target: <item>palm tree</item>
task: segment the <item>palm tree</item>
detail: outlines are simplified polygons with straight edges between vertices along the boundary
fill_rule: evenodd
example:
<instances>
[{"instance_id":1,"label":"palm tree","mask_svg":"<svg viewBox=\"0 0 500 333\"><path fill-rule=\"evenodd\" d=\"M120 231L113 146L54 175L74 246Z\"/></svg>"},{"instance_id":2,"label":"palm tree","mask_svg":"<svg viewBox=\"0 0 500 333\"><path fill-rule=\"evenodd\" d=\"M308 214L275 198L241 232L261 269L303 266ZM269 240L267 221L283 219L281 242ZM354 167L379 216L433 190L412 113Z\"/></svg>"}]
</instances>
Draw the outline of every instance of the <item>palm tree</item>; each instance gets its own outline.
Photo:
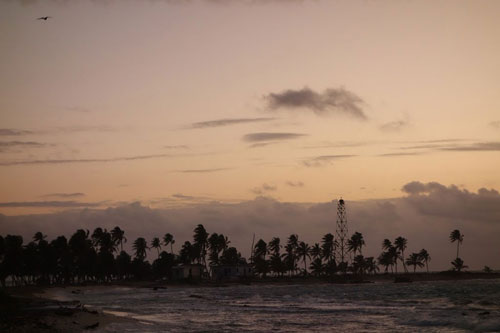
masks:
<instances>
[{"instance_id":1,"label":"palm tree","mask_svg":"<svg viewBox=\"0 0 500 333\"><path fill-rule=\"evenodd\" d=\"M123 251L123 242L127 242L127 240L124 235L125 231L124 231L117 226L115 228L111 230L112 239L115 244L116 245L120 244L120 250Z\"/></svg>"},{"instance_id":2,"label":"palm tree","mask_svg":"<svg viewBox=\"0 0 500 333\"><path fill-rule=\"evenodd\" d=\"M302 259L304 263L304 276L308 275L307 274L307 265L306 261L308 257L310 260L310 246L306 243L302 241L301 241L298 246L297 249L297 255L302 258Z\"/></svg>"},{"instance_id":3,"label":"palm tree","mask_svg":"<svg viewBox=\"0 0 500 333\"><path fill-rule=\"evenodd\" d=\"M365 258L361 255L357 255L354 259L352 265L352 270L354 274L358 274L363 275L366 268L366 262Z\"/></svg>"},{"instance_id":4,"label":"palm tree","mask_svg":"<svg viewBox=\"0 0 500 333\"><path fill-rule=\"evenodd\" d=\"M43 234L42 232L39 232L35 233L35 234L33 238L34 241L38 243L43 240L48 236L44 235Z\"/></svg>"},{"instance_id":5,"label":"palm tree","mask_svg":"<svg viewBox=\"0 0 500 333\"><path fill-rule=\"evenodd\" d=\"M322 240L321 251L322 251L321 256L328 262L335 258L336 242L333 235L334 234L328 233L323 236Z\"/></svg>"},{"instance_id":6,"label":"palm tree","mask_svg":"<svg viewBox=\"0 0 500 333\"><path fill-rule=\"evenodd\" d=\"M449 238L452 243L456 241L457 243L457 253L456 257L458 260L459 256L459 247L462 242L463 242L464 236L458 229L456 229L452 231Z\"/></svg>"},{"instance_id":7,"label":"palm tree","mask_svg":"<svg viewBox=\"0 0 500 333\"><path fill-rule=\"evenodd\" d=\"M391 241L388 239L384 239L383 244L382 242L382 246L383 250L387 250L391 248L393 246Z\"/></svg>"},{"instance_id":8,"label":"palm tree","mask_svg":"<svg viewBox=\"0 0 500 333\"><path fill-rule=\"evenodd\" d=\"M255 244L254 251L254 264L255 270L259 273L263 275L261 276L265 278L265 277L268 271L269 266L267 261L266 259L266 255L268 252L267 243L261 239Z\"/></svg>"},{"instance_id":9,"label":"palm tree","mask_svg":"<svg viewBox=\"0 0 500 333\"><path fill-rule=\"evenodd\" d=\"M173 235L169 233L166 233L163 239L164 245L167 246L170 244L171 249L171 253L173 253L173 245L175 242Z\"/></svg>"},{"instance_id":10,"label":"palm tree","mask_svg":"<svg viewBox=\"0 0 500 333\"><path fill-rule=\"evenodd\" d=\"M377 258L379 264L385 267L385 273L388 273L388 267L393 265L393 259L391 253L387 251L384 251L379 255L378 260Z\"/></svg>"},{"instance_id":11,"label":"palm tree","mask_svg":"<svg viewBox=\"0 0 500 333\"><path fill-rule=\"evenodd\" d=\"M404 251L407 247L407 239L403 237L399 236L401 237L396 238L394 242L394 244L396 248L401 254L400 258L403 264L403 265L405 272L407 272L406 263L405 265L404 256Z\"/></svg>"},{"instance_id":12,"label":"palm tree","mask_svg":"<svg viewBox=\"0 0 500 333\"><path fill-rule=\"evenodd\" d=\"M462 269L468 268L468 266L464 265L464 263L462 259L460 258L456 258L451 264L453 265L453 269L456 271L460 273Z\"/></svg>"},{"instance_id":13,"label":"palm tree","mask_svg":"<svg viewBox=\"0 0 500 333\"><path fill-rule=\"evenodd\" d=\"M359 251L359 254L362 255L362 248L365 244L365 242L361 233L357 232L355 232L347 242L348 248L349 251L354 253L355 256L357 251Z\"/></svg>"},{"instance_id":14,"label":"palm tree","mask_svg":"<svg viewBox=\"0 0 500 333\"><path fill-rule=\"evenodd\" d=\"M313 259L316 259L321 257L321 248L319 244L320 243L315 243L311 248L310 253Z\"/></svg>"},{"instance_id":15,"label":"palm tree","mask_svg":"<svg viewBox=\"0 0 500 333\"><path fill-rule=\"evenodd\" d=\"M208 239L209 235L202 224L198 224L198 225L194 230L194 244L193 244L197 252L197 255L198 263L202 263L206 268L206 250L208 242Z\"/></svg>"},{"instance_id":16,"label":"palm tree","mask_svg":"<svg viewBox=\"0 0 500 333\"><path fill-rule=\"evenodd\" d=\"M406 260L406 264L414 267L414 274L416 271L416 267L422 267L425 265L422 263L422 259L419 253L412 253Z\"/></svg>"},{"instance_id":17,"label":"palm tree","mask_svg":"<svg viewBox=\"0 0 500 333\"><path fill-rule=\"evenodd\" d=\"M268 243L268 247L271 252L278 255L280 254L281 245L280 244L280 238L276 237L272 237L274 238Z\"/></svg>"},{"instance_id":18,"label":"palm tree","mask_svg":"<svg viewBox=\"0 0 500 333\"><path fill-rule=\"evenodd\" d=\"M156 248L158 253L158 257L160 256L161 244L161 242L159 238L158 237L154 237L151 242L151 248Z\"/></svg>"},{"instance_id":19,"label":"palm tree","mask_svg":"<svg viewBox=\"0 0 500 333\"><path fill-rule=\"evenodd\" d=\"M311 262L309 269L310 267L312 274L316 276L320 276L323 272L324 270L324 266L322 262L321 258L317 257Z\"/></svg>"},{"instance_id":20,"label":"palm tree","mask_svg":"<svg viewBox=\"0 0 500 333\"><path fill-rule=\"evenodd\" d=\"M426 267L427 273L429 273L428 262L431 261L431 258L427 250L423 249L419 252L419 255L423 262L425 263Z\"/></svg>"},{"instance_id":21,"label":"palm tree","mask_svg":"<svg viewBox=\"0 0 500 333\"><path fill-rule=\"evenodd\" d=\"M148 248L146 240L142 237L140 237L136 239L133 244L133 250L134 248L136 258L140 260L141 261L145 259L147 255L146 251Z\"/></svg>"},{"instance_id":22,"label":"palm tree","mask_svg":"<svg viewBox=\"0 0 500 333\"><path fill-rule=\"evenodd\" d=\"M374 274L379 271L379 268L376 261L373 257L369 257L365 258L365 264L366 270L370 273Z\"/></svg>"}]
</instances>

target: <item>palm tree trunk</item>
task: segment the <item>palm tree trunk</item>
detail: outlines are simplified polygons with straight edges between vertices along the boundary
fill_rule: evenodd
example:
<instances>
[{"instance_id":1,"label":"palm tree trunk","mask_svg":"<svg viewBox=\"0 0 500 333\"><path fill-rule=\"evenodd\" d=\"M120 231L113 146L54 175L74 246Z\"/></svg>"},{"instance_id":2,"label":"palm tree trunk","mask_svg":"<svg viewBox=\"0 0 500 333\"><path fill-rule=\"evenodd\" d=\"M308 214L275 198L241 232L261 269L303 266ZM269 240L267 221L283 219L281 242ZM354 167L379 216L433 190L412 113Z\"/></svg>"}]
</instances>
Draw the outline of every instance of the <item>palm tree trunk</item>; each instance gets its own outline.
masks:
<instances>
[{"instance_id":1,"label":"palm tree trunk","mask_svg":"<svg viewBox=\"0 0 500 333\"><path fill-rule=\"evenodd\" d=\"M426 265L427 273L429 273L428 265L428 261L426 259L426 263L425 261Z\"/></svg>"},{"instance_id":2,"label":"palm tree trunk","mask_svg":"<svg viewBox=\"0 0 500 333\"><path fill-rule=\"evenodd\" d=\"M307 276L306 260L306 259L305 255L304 258L304 276Z\"/></svg>"},{"instance_id":3,"label":"palm tree trunk","mask_svg":"<svg viewBox=\"0 0 500 333\"><path fill-rule=\"evenodd\" d=\"M459 247L460 243L461 242L457 241L457 260L459 257Z\"/></svg>"}]
</instances>

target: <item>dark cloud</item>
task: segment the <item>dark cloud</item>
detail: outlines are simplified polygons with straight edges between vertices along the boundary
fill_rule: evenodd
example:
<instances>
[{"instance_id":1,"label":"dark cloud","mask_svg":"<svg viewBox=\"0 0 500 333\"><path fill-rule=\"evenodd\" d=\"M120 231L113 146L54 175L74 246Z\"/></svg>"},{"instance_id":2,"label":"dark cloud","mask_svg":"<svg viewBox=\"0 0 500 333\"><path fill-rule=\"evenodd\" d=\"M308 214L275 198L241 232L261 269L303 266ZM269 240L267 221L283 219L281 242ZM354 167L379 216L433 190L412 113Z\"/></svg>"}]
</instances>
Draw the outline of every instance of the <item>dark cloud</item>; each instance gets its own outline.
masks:
<instances>
[{"instance_id":1,"label":"dark cloud","mask_svg":"<svg viewBox=\"0 0 500 333\"><path fill-rule=\"evenodd\" d=\"M291 187L304 187L304 183L300 181L292 182L294 181L287 181L286 184L287 185Z\"/></svg>"},{"instance_id":2,"label":"dark cloud","mask_svg":"<svg viewBox=\"0 0 500 333\"><path fill-rule=\"evenodd\" d=\"M475 143L468 145L460 145L445 147L440 148L440 150L453 151L500 151L500 142L477 142L479 143Z\"/></svg>"},{"instance_id":3,"label":"dark cloud","mask_svg":"<svg viewBox=\"0 0 500 333\"><path fill-rule=\"evenodd\" d=\"M253 200L230 203L206 202L171 208L152 208L138 202L107 208L96 208L70 209L56 213L15 216L0 215L0 234L21 234L26 241L32 239L34 233L41 230L52 239L62 234L68 237L79 228L92 230L98 226L109 230L119 225L129 240L125 250L130 251L134 238L145 237L148 241L169 231L176 239L175 251L179 250L181 244L187 240L192 240L192 231L197 224L203 224L209 233L224 233L247 258L254 233L257 240L261 238L267 242L274 237L285 239L292 233L298 234L300 240L312 244L320 241L324 234L335 231L335 221L337 201L312 203L291 203L263 197L259 197ZM407 195L397 198L360 201L352 201L345 197L349 228L350 232L358 231L362 233L366 242L363 252L365 256L378 256L381 251L381 244L384 238L394 239L400 235L408 239L408 253L417 252L424 247L432 255L431 270L445 270L450 268L450 263L454 258L454 248L448 238L451 230L460 229L465 236L462 258L471 269L480 269L486 265L492 266L500 256L497 237L500 233L500 196L497 191L483 189L473 192L437 183L432 184L413 182L405 186ZM193 198L187 195L177 195L181 197Z\"/></svg>"},{"instance_id":4,"label":"dark cloud","mask_svg":"<svg viewBox=\"0 0 500 333\"><path fill-rule=\"evenodd\" d=\"M318 115L337 114L345 114L359 119L366 120L367 118L362 108L364 101L359 97L353 93L343 88L333 89L334 88L327 89L320 93L314 91L306 87L299 90L286 90L279 93L270 93L264 97L267 103L268 108L272 110L279 109L309 109Z\"/></svg>"},{"instance_id":5,"label":"dark cloud","mask_svg":"<svg viewBox=\"0 0 500 333\"><path fill-rule=\"evenodd\" d=\"M10 208L31 207L37 207L58 208L72 208L93 207L97 207L102 205L102 203L89 203L73 201L35 201L31 202L0 202L0 207Z\"/></svg>"},{"instance_id":6,"label":"dark cloud","mask_svg":"<svg viewBox=\"0 0 500 333\"><path fill-rule=\"evenodd\" d=\"M33 132L32 131L16 129L7 129L3 128L5 129L0 129L0 136L17 136L33 134Z\"/></svg>"},{"instance_id":7,"label":"dark cloud","mask_svg":"<svg viewBox=\"0 0 500 333\"><path fill-rule=\"evenodd\" d=\"M209 121L199 122L193 123L188 127L194 129L209 128L227 126L247 123L264 122L275 120L277 118L239 118L235 119L221 119Z\"/></svg>"},{"instance_id":8,"label":"dark cloud","mask_svg":"<svg viewBox=\"0 0 500 333\"><path fill-rule=\"evenodd\" d=\"M257 195L262 195L268 192L276 191L277 190L277 186L271 185L265 183L259 187L254 188L250 191L253 193Z\"/></svg>"},{"instance_id":9,"label":"dark cloud","mask_svg":"<svg viewBox=\"0 0 500 333\"><path fill-rule=\"evenodd\" d=\"M83 163L111 162L142 160L151 159L172 157L174 155L166 154L156 154L154 155L141 155L125 157L108 158L84 159L58 159L36 160L5 161L0 162L0 166L28 165L58 164Z\"/></svg>"},{"instance_id":10,"label":"dark cloud","mask_svg":"<svg viewBox=\"0 0 500 333\"><path fill-rule=\"evenodd\" d=\"M183 173L209 173L222 171L234 169L235 168L213 168L211 169L192 169L178 170L178 172Z\"/></svg>"},{"instance_id":11,"label":"dark cloud","mask_svg":"<svg viewBox=\"0 0 500 333\"><path fill-rule=\"evenodd\" d=\"M388 132L397 132L409 126L409 123L406 121L393 121L381 125L379 128L381 131Z\"/></svg>"},{"instance_id":12,"label":"dark cloud","mask_svg":"<svg viewBox=\"0 0 500 333\"><path fill-rule=\"evenodd\" d=\"M85 196L85 194L80 192L76 192L74 193L53 193L44 195L41 197L51 197L68 198L72 198L81 197Z\"/></svg>"},{"instance_id":13,"label":"dark cloud","mask_svg":"<svg viewBox=\"0 0 500 333\"><path fill-rule=\"evenodd\" d=\"M421 214L440 217L452 217L456 219L463 220L481 221L492 223L500 223L500 193L493 189L489 190L484 188L479 189L477 193L470 192L465 189L461 189L455 185L446 186L436 182L423 183L414 181L403 186L402 191L409 195L405 200L415 207Z\"/></svg>"},{"instance_id":14,"label":"dark cloud","mask_svg":"<svg viewBox=\"0 0 500 333\"><path fill-rule=\"evenodd\" d=\"M300 138L300 137L307 136L306 134L294 133L274 133L262 132L260 133L251 133L244 136L243 137L243 141L252 142L262 142L266 141L285 140Z\"/></svg>"},{"instance_id":15,"label":"dark cloud","mask_svg":"<svg viewBox=\"0 0 500 333\"><path fill-rule=\"evenodd\" d=\"M319 167L331 164L333 161L346 158L354 157L357 155L322 155L324 156L319 156L303 160L302 159L302 164L307 167Z\"/></svg>"}]
</instances>

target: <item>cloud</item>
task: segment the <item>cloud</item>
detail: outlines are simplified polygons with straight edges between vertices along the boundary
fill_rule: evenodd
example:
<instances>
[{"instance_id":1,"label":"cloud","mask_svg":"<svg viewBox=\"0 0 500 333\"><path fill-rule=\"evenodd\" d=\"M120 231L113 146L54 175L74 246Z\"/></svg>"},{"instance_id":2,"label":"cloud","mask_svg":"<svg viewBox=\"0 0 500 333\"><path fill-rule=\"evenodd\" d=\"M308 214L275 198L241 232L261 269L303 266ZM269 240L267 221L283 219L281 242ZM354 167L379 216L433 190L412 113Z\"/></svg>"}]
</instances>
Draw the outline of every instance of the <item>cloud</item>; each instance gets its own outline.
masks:
<instances>
[{"instance_id":1,"label":"cloud","mask_svg":"<svg viewBox=\"0 0 500 333\"><path fill-rule=\"evenodd\" d=\"M150 3L162 3L172 5L184 5L200 3L204 3L218 5L255 5L278 4L297 4L314 0L149 0ZM6 1L17 2L24 6L37 4L41 0L8 0ZM52 3L59 4L75 3L78 1L72 0L51 0ZM95 4L103 3L108 4L114 2L118 3L121 1L115 0L116 1L110 0L102 1L92 0L91 3L97 3ZM135 0L138 2L142 2L144 0Z\"/></svg>"},{"instance_id":2,"label":"cloud","mask_svg":"<svg viewBox=\"0 0 500 333\"><path fill-rule=\"evenodd\" d=\"M166 154L157 154L153 155L141 155L124 157L108 158L81 159L57 159L35 160L6 161L0 162L0 166L28 165L59 164L82 163L112 162L126 161L141 160L151 159L172 157L174 155Z\"/></svg>"},{"instance_id":3,"label":"cloud","mask_svg":"<svg viewBox=\"0 0 500 333\"><path fill-rule=\"evenodd\" d=\"M460 145L445 147L440 148L440 150L453 151L500 151L500 142L477 142L479 143L475 143L468 145Z\"/></svg>"},{"instance_id":4,"label":"cloud","mask_svg":"<svg viewBox=\"0 0 500 333\"><path fill-rule=\"evenodd\" d=\"M286 184L287 185L291 187L304 187L304 183L300 181L295 182L291 181L287 181Z\"/></svg>"},{"instance_id":5,"label":"cloud","mask_svg":"<svg viewBox=\"0 0 500 333\"><path fill-rule=\"evenodd\" d=\"M365 103L362 99L353 93L343 88L333 89L334 88L327 89L320 93L314 91L307 87L299 90L286 90L279 93L271 93L263 97L267 103L267 107L272 110L281 109L308 109L318 115L337 114L345 114L363 120L367 119L362 107Z\"/></svg>"},{"instance_id":6,"label":"cloud","mask_svg":"<svg viewBox=\"0 0 500 333\"><path fill-rule=\"evenodd\" d=\"M185 145L167 145L162 147L165 149L189 149L189 146Z\"/></svg>"},{"instance_id":7,"label":"cloud","mask_svg":"<svg viewBox=\"0 0 500 333\"><path fill-rule=\"evenodd\" d=\"M324 156L319 156L303 160L302 159L302 164L307 167L319 167L332 164L333 161L341 159L353 157L358 156L356 155L322 155Z\"/></svg>"},{"instance_id":8,"label":"cloud","mask_svg":"<svg viewBox=\"0 0 500 333\"><path fill-rule=\"evenodd\" d=\"M80 192L76 192L74 193L53 193L44 195L41 197L53 197L66 198L70 198L81 197L85 196L85 194Z\"/></svg>"},{"instance_id":9,"label":"cloud","mask_svg":"<svg viewBox=\"0 0 500 333\"><path fill-rule=\"evenodd\" d=\"M413 181L403 186L402 191L408 194L408 198L404 199L417 209L421 214L439 217L450 217L461 220L466 220L481 221L489 223L500 223L500 193L496 190L483 188L479 189L477 193L469 192L468 190L459 188L455 185L446 186L436 182L421 183L423 182Z\"/></svg>"},{"instance_id":10,"label":"cloud","mask_svg":"<svg viewBox=\"0 0 500 333\"><path fill-rule=\"evenodd\" d=\"M227 235L232 243L248 258L253 234L267 242L274 237L285 239L292 233L299 235L299 239L309 244L318 243L327 232L335 232L335 221L337 201L307 203L279 201L271 198L258 197L254 199L235 203L207 202L180 207L166 208L152 208L138 202L130 203L108 208L89 208L63 210L55 213L12 216L0 215L0 234L18 234L23 236L26 242L32 239L34 233L41 230L50 240L61 234L69 237L79 228L92 230L97 227L111 229L118 225L124 230L128 240L125 249L131 252L131 245L137 237L145 237L148 241L167 232L172 233L176 240L174 251L178 251L185 240L192 240L193 230L197 224L203 224L209 233L215 232ZM495 190L482 189L472 192L449 185L413 182L406 185L407 191L403 196L390 199L381 199L354 201L344 197L350 233L358 231L363 234L366 244L363 250L363 255L377 257L381 252L381 244L384 238L394 239L400 235L408 239L408 253L417 252L424 248L432 255L431 270L448 270L455 254L456 245L450 244L448 237L452 230L459 229L465 236L461 256L471 269L481 269L485 265L494 266L500 256L497 237L500 233L500 194ZM148 260L155 259L148 254Z\"/></svg>"},{"instance_id":11,"label":"cloud","mask_svg":"<svg viewBox=\"0 0 500 333\"><path fill-rule=\"evenodd\" d=\"M406 121L399 120L401 121L394 121L383 124L379 127L380 130L386 132L396 132L400 131L405 128L409 126L409 123Z\"/></svg>"},{"instance_id":12,"label":"cloud","mask_svg":"<svg viewBox=\"0 0 500 333\"><path fill-rule=\"evenodd\" d=\"M261 142L268 141L283 140L287 140L299 138L305 136L307 136L307 134L294 133L274 133L263 132L259 133L251 133L244 136L243 137L243 141L252 142Z\"/></svg>"},{"instance_id":13,"label":"cloud","mask_svg":"<svg viewBox=\"0 0 500 333\"><path fill-rule=\"evenodd\" d=\"M390 157L407 156L412 156L419 155L423 154L420 152L396 152L394 153L386 153L377 155L377 156L384 157Z\"/></svg>"},{"instance_id":14,"label":"cloud","mask_svg":"<svg viewBox=\"0 0 500 333\"><path fill-rule=\"evenodd\" d=\"M2 128L4 129L0 129L0 136L17 136L33 134L33 132L32 131L16 129L10 129Z\"/></svg>"},{"instance_id":15,"label":"cloud","mask_svg":"<svg viewBox=\"0 0 500 333\"><path fill-rule=\"evenodd\" d=\"M256 143L249 145L249 148L259 148L271 145L278 144L281 142L266 142Z\"/></svg>"},{"instance_id":16,"label":"cloud","mask_svg":"<svg viewBox=\"0 0 500 333\"><path fill-rule=\"evenodd\" d=\"M276 191L277 190L277 186L271 185L264 183L262 186L253 188L251 191L253 193L257 195L262 195L268 192Z\"/></svg>"},{"instance_id":17,"label":"cloud","mask_svg":"<svg viewBox=\"0 0 500 333\"><path fill-rule=\"evenodd\" d=\"M489 125L490 126L496 129L500 129L500 121L492 121L494 122L490 122Z\"/></svg>"},{"instance_id":18,"label":"cloud","mask_svg":"<svg viewBox=\"0 0 500 333\"><path fill-rule=\"evenodd\" d=\"M66 107L65 109L69 111L83 113L89 113L90 111L90 109L82 107L74 106L70 106L72 107Z\"/></svg>"},{"instance_id":19,"label":"cloud","mask_svg":"<svg viewBox=\"0 0 500 333\"><path fill-rule=\"evenodd\" d=\"M30 202L0 202L0 207L10 208L31 207L38 207L59 208L70 208L93 207L97 207L102 205L102 203L89 203L73 201L34 201Z\"/></svg>"},{"instance_id":20,"label":"cloud","mask_svg":"<svg viewBox=\"0 0 500 333\"><path fill-rule=\"evenodd\" d=\"M178 170L178 172L183 173L209 173L222 171L234 169L235 168L231 168L227 167L228 168L221 168L203 169L192 169Z\"/></svg>"},{"instance_id":21,"label":"cloud","mask_svg":"<svg viewBox=\"0 0 500 333\"><path fill-rule=\"evenodd\" d=\"M261 122L265 122L274 120L277 118L237 118L235 119L221 119L209 121L199 122L192 123L188 128L197 129L207 128L220 127L234 125L249 123Z\"/></svg>"},{"instance_id":22,"label":"cloud","mask_svg":"<svg viewBox=\"0 0 500 333\"><path fill-rule=\"evenodd\" d=\"M338 148L353 147L357 147L369 145L374 143L373 141L369 143L368 142L350 141L342 141L338 142L324 142L316 145L308 146L304 146L300 148L305 149L309 149L328 148Z\"/></svg>"},{"instance_id":23,"label":"cloud","mask_svg":"<svg viewBox=\"0 0 500 333\"><path fill-rule=\"evenodd\" d=\"M41 148L47 146L47 144L31 141L2 141L4 142L0 142L0 152L6 152L16 148Z\"/></svg>"}]
</instances>

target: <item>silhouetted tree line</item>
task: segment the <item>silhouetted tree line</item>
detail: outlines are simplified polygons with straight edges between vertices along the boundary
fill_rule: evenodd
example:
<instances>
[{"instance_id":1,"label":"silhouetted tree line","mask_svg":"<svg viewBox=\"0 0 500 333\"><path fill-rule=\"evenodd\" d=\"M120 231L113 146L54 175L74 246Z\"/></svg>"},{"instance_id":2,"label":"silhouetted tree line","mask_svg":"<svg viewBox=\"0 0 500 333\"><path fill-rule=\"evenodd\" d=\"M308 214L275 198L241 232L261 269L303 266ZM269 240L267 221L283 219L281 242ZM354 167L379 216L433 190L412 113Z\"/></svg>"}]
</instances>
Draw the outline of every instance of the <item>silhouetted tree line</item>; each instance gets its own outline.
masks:
<instances>
[{"instance_id":1,"label":"silhouetted tree line","mask_svg":"<svg viewBox=\"0 0 500 333\"><path fill-rule=\"evenodd\" d=\"M248 264L235 247L230 247L230 241L225 235L215 233L209 234L200 223L194 230L193 242L185 241L178 253L174 254L173 247L175 241L172 234L166 233L162 239L154 237L149 244L144 237L137 238L132 245L132 255L123 250L123 244L127 242L124 231L117 226L110 231L98 227L91 233L87 230L79 229L68 239L64 236L60 236L49 242L43 232L37 232L28 244L24 244L22 237L17 235L0 236L0 282L4 287L8 276L14 285L39 284L69 284L89 282L107 282L131 279L172 279L172 267L178 264L202 264L208 272L208 266L226 265L231 266ZM274 237L267 243L261 239L253 246L250 262L256 274L262 277L304 276L329 277L341 273L360 275L377 273L381 265L386 273L398 273L398 262L402 265L404 272L408 272L407 266L413 267L413 273L417 269L425 266L427 271L431 258L428 252L424 249L405 258L407 239L399 237L392 242L386 238L382 244L382 252L377 259L373 257L364 257L362 252L365 242L362 234L356 231L347 242L350 263L337 261L338 242L332 233L325 234L319 243L311 245L299 240L298 234L291 234L283 245L279 237ZM457 258L452 262L453 270L460 272L467 267L459 256L459 248L464 239L459 230L454 230L450 235L450 242L457 242ZM152 249L156 249L157 257L152 263L146 260L148 252Z\"/></svg>"}]
</instances>

